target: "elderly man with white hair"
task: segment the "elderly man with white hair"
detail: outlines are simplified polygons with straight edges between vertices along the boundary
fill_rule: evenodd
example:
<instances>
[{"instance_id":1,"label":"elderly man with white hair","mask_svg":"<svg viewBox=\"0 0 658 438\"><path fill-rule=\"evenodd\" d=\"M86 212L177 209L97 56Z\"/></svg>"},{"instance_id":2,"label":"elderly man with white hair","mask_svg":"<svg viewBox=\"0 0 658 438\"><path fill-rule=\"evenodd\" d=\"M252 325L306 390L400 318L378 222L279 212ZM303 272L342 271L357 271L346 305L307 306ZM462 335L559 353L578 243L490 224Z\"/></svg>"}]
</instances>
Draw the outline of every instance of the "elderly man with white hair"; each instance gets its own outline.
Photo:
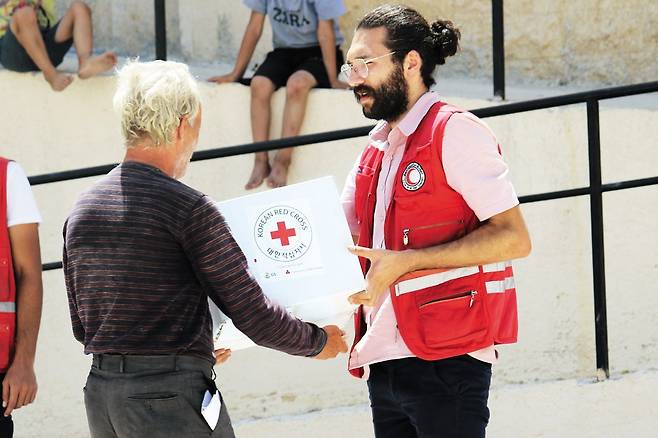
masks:
<instances>
[{"instance_id":1,"label":"elderly man with white hair","mask_svg":"<svg viewBox=\"0 0 658 438\"><path fill-rule=\"evenodd\" d=\"M199 412L206 389L214 392L211 321L207 300L209 296L240 330L258 344L295 355L327 359L347 350L338 326L318 327L290 316L285 309L267 299L247 269L247 263L214 202L207 196L177 180L184 175L199 135L202 116L197 85L184 64L158 61L149 63L130 63L119 72L119 83L114 102L120 116L127 149L122 163L80 196L64 227L64 269L74 336L94 358L83 395L92 438L127 437L234 437L226 407L222 406L216 427L212 430Z\"/></svg>"}]
</instances>

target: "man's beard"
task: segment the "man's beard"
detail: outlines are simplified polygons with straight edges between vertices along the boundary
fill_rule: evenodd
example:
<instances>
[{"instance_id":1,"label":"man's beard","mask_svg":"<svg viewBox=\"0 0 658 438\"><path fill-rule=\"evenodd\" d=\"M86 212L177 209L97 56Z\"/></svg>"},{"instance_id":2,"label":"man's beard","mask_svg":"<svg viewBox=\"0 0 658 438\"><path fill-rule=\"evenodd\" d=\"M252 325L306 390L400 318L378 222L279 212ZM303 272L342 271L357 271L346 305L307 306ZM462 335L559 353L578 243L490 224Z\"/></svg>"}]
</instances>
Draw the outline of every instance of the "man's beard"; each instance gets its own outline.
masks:
<instances>
[{"instance_id":1,"label":"man's beard","mask_svg":"<svg viewBox=\"0 0 658 438\"><path fill-rule=\"evenodd\" d=\"M363 106L363 113L365 117L378 120L383 119L389 121L397 120L402 114L406 112L408 105L408 86L403 75L402 67L398 65L383 84L376 89L363 85L358 86L352 89L358 102L359 100L359 93L366 93L372 99L372 103L369 109Z\"/></svg>"}]
</instances>

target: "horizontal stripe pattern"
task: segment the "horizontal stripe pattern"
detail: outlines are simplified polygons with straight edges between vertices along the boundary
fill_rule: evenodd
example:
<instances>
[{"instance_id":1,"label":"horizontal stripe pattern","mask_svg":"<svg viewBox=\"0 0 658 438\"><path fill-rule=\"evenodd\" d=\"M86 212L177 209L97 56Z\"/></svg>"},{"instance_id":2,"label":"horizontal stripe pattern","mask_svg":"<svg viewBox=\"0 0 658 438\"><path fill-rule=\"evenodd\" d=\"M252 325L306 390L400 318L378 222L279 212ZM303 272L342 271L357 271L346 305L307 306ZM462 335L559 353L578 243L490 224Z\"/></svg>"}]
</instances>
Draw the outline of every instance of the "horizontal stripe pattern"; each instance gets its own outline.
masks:
<instances>
[{"instance_id":1,"label":"horizontal stripe pattern","mask_svg":"<svg viewBox=\"0 0 658 438\"><path fill-rule=\"evenodd\" d=\"M510 261L502 261L504 262L500 262L483 265L483 272L488 273L496 272L501 271L505 271L507 268L512 266L512 265Z\"/></svg>"},{"instance_id":2,"label":"horizontal stripe pattern","mask_svg":"<svg viewBox=\"0 0 658 438\"><path fill-rule=\"evenodd\" d=\"M485 274L489 274L487 279L490 280L485 282L485 286L487 294L497 294L504 293L507 291L515 290L515 282L513 274L511 261L504 261L501 262L483 265L483 271Z\"/></svg>"},{"instance_id":3,"label":"horizontal stripe pattern","mask_svg":"<svg viewBox=\"0 0 658 438\"><path fill-rule=\"evenodd\" d=\"M290 316L285 309L269 300L249 273L246 260L214 202L203 194L167 176L155 168L139 163L123 163L80 196L64 227L64 247L63 262L74 336L85 345L85 353L168 354L192 354L212 360L211 322L207 302L208 296L231 318L237 327L258 344L297 355L308 355L321 347L325 336L320 329Z\"/></svg>"},{"instance_id":4,"label":"horizontal stripe pattern","mask_svg":"<svg viewBox=\"0 0 658 438\"><path fill-rule=\"evenodd\" d=\"M16 311L16 306L15 302L0 302L0 312L5 313L15 313Z\"/></svg>"},{"instance_id":5,"label":"horizontal stripe pattern","mask_svg":"<svg viewBox=\"0 0 658 438\"><path fill-rule=\"evenodd\" d=\"M470 267L460 268L424 276L402 281L396 284L396 295L399 296L403 294L420 290L430 287L439 285L451 280L479 273L479 268L476 266Z\"/></svg>"},{"instance_id":6,"label":"horizontal stripe pattern","mask_svg":"<svg viewBox=\"0 0 658 438\"><path fill-rule=\"evenodd\" d=\"M503 293L508 290L515 289L515 282L514 277L508 277L503 280L495 281L487 281L485 284L487 293L493 294L494 293Z\"/></svg>"},{"instance_id":7,"label":"horizontal stripe pattern","mask_svg":"<svg viewBox=\"0 0 658 438\"><path fill-rule=\"evenodd\" d=\"M462 268L454 269L438 273L423 276L401 281L395 285L396 296L425 289L429 287L437 286L449 281L475 274L479 272L479 267L473 266ZM482 265L482 272L489 274L497 274L497 278L505 277L500 280L485 281L485 284L487 293L504 293L505 291L515 289L515 282L512 271L512 265L510 261Z\"/></svg>"}]
</instances>

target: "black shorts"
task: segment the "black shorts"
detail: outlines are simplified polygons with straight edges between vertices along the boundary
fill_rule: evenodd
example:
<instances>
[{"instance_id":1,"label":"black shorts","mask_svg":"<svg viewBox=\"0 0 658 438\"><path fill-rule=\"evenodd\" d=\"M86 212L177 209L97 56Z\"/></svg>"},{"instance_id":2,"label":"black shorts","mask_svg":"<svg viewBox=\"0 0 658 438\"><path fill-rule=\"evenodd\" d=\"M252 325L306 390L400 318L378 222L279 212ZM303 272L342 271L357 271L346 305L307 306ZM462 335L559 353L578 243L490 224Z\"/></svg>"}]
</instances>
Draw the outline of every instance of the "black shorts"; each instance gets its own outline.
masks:
<instances>
[{"instance_id":1,"label":"black shorts","mask_svg":"<svg viewBox=\"0 0 658 438\"><path fill-rule=\"evenodd\" d=\"M0 62L6 69L18 72L24 72L39 71L39 69L29 56L14 34L9 26L4 37L0 38ZM59 43L55 41L55 35L60 23L58 22L53 26L46 28L42 28L41 32L49 58L54 66L61 64L65 55L71 47L73 43L72 39Z\"/></svg>"},{"instance_id":2,"label":"black shorts","mask_svg":"<svg viewBox=\"0 0 658 438\"><path fill-rule=\"evenodd\" d=\"M278 48L268 53L265 60L258 68L253 76L264 76L271 80L277 88L285 86L289 77L294 73L301 70L307 71L315 78L318 83L317 87L322 88L331 88L330 81L323 61L321 49L319 46L304 48ZM344 61L343 54L339 47L336 47L336 57L337 75Z\"/></svg>"}]
</instances>

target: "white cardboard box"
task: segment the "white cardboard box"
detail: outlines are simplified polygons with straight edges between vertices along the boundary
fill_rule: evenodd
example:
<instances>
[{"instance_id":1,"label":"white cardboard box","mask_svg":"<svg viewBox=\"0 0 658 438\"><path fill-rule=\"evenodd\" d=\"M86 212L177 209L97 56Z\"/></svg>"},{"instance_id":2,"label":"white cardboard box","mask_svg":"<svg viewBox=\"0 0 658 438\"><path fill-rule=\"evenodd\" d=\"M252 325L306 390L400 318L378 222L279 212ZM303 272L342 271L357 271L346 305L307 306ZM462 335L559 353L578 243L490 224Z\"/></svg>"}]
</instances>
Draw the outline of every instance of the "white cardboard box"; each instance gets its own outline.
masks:
<instances>
[{"instance_id":1,"label":"white cardboard box","mask_svg":"<svg viewBox=\"0 0 658 438\"><path fill-rule=\"evenodd\" d=\"M346 250L353 242L341 205L333 177L324 177L317 179L218 203L219 208L248 261L249 267L265 294L285 307L296 317L322 326L329 324L345 326L355 308L346 301L349 295L364 289L364 280L357 258ZM240 349L255 345L238 330L213 302L208 300L213 318L213 332L216 348Z\"/></svg>"}]
</instances>

